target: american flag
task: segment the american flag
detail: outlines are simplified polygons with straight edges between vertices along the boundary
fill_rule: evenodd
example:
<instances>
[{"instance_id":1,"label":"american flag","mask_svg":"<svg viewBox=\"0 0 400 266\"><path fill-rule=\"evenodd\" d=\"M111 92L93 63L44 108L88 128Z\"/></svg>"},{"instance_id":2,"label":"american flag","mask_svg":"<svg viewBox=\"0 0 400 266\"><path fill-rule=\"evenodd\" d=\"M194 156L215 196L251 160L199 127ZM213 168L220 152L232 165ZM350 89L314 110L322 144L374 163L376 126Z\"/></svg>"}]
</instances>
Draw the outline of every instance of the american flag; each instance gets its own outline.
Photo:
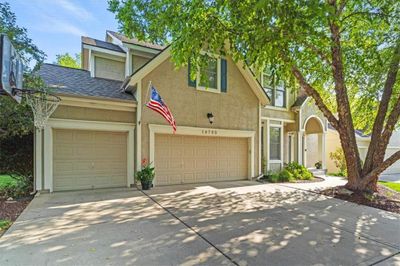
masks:
<instances>
[{"instance_id":1,"label":"american flag","mask_svg":"<svg viewBox=\"0 0 400 266\"><path fill-rule=\"evenodd\" d=\"M173 128L173 131L175 134L176 130L176 123L174 118L172 114L167 106L164 102L159 94L156 89L156 88L151 85L151 88L150 101L145 105L149 108L157 112L162 115Z\"/></svg>"}]
</instances>

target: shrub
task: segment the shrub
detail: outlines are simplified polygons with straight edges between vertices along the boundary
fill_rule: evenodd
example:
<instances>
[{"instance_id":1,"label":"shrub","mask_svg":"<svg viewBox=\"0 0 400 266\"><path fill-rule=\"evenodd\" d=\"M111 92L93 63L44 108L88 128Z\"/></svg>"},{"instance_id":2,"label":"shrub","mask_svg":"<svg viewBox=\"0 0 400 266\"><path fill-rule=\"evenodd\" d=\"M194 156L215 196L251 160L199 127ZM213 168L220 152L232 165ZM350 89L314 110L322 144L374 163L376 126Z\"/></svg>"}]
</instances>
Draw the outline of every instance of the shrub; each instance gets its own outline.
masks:
<instances>
[{"instance_id":1,"label":"shrub","mask_svg":"<svg viewBox=\"0 0 400 266\"><path fill-rule=\"evenodd\" d=\"M334 151L336 152L331 152L329 155L331 160L333 160L335 165L338 169L340 171L336 174L339 176L347 176L347 167L345 158L343 150L340 148L338 148Z\"/></svg>"},{"instance_id":2,"label":"shrub","mask_svg":"<svg viewBox=\"0 0 400 266\"><path fill-rule=\"evenodd\" d=\"M276 183L280 182L280 178L279 173L269 173L268 175L267 173L268 180L269 182Z\"/></svg>"},{"instance_id":3,"label":"shrub","mask_svg":"<svg viewBox=\"0 0 400 266\"><path fill-rule=\"evenodd\" d=\"M16 181L17 182L6 184L0 191L0 198L6 198L6 199L10 197L15 199L17 198L26 197L30 195L30 193L33 189L33 183L31 178L30 177L20 176L16 176L12 175L12 176Z\"/></svg>"},{"instance_id":4,"label":"shrub","mask_svg":"<svg viewBox=\"0 0 400 266\"><path fill-rule=\"evenodd\" d=\"M290 162L292 163L287 164L285 168L291 175L292 173L293 178L297 180L308 180L312 179L313 176L311 172L305 167L295 162Z\"/></svg>"},{"instance_id":5,"label":"shrub","mask_svg":"<svg viewBox=\"0 0 400 266\"><path fill-rule=\"evenodd\" d=\"M279 180L282 182L294 182L296 180L291 172L290 172L286 169L282 170L279 174Z\"/></svg>"}]
</instances>

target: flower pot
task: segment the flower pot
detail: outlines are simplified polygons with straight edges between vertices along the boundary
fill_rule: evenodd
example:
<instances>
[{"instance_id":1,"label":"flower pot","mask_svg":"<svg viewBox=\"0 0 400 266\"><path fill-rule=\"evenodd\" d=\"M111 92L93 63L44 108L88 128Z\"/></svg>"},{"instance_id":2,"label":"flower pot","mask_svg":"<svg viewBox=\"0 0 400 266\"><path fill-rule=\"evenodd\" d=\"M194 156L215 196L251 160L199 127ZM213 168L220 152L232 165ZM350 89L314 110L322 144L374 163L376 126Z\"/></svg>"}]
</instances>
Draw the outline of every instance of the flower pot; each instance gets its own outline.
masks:
<instances>
[{"instance_id":1,"label":"flower pot","mask_svg":"<svg viewBox=\"0 0 400 266\"><path fill-rule=\"evenodd\" d=\"M141 181L142 190L150 190L152 186L152 181Z\"/></svg>"}]
</instances>

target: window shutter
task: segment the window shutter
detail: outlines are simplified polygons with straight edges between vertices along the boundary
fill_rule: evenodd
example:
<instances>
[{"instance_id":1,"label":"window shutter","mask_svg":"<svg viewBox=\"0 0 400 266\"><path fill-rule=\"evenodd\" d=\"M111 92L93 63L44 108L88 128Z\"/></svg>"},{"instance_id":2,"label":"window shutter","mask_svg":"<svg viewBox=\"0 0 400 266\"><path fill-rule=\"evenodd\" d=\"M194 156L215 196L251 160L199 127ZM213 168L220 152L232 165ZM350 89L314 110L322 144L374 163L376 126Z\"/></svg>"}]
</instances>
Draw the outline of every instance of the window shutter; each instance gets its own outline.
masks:
<instances>
[{"instance_id":1,"label":"window shutter","mask_svg":"<svg viewBox=\"0 0 400 266\"><path fill-rule=\"evenodd\" d=\"M221 59L221 92L227 93L227 63L226 59Z\"/></svg>"},{"instance_id":2,"label":"window shutter","mask_svg":"<svg viewBox=\"0 0 400 266\"><path fill-rule=\"evenodd\" d=\"M191 78L191 64L189 61L188 66L188 86L191 87L196 87L196 82L195 78L193 81Z\"/></svg>"}]
</instances>

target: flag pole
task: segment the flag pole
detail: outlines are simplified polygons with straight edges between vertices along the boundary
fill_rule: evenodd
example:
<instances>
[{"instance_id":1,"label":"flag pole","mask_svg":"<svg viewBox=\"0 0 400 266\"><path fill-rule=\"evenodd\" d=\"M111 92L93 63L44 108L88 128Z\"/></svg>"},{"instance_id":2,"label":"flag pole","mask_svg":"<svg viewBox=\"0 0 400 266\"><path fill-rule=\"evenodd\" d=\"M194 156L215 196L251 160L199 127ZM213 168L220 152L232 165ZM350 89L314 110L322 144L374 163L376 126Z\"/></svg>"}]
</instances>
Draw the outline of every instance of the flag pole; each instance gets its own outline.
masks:
<instances>
[{"instance_id":1,"label":"flag pole","mask_svg":"<svg viewBox=\"0 0 400 266\"><path fill-rule=\"evenodd\" d=\"M149 91L152 83L150 80L148 86L145 99L143 104L142 107L146 105L147 97L148 99Z\"/></svg>"}]
</instances>

